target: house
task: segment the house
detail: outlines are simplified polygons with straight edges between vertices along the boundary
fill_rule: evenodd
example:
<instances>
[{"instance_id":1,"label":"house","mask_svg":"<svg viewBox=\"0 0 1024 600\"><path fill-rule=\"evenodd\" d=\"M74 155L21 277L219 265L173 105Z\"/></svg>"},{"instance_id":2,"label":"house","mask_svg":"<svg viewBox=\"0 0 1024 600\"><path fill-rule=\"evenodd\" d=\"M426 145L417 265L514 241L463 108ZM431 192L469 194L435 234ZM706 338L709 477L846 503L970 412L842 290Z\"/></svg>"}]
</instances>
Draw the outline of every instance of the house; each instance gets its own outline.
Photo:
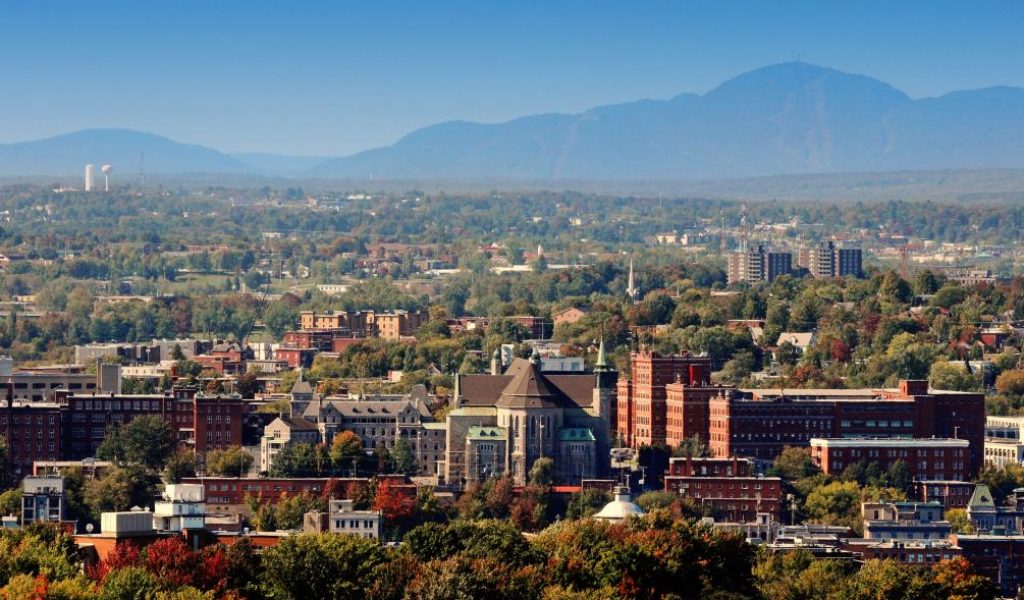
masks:
<instances>
[{"instance_id":1,"label":"house","mask_svg":"<svg viewBox=\"0 0 1024 600\"><path fill-rule=\"evenodd\" d=\"M995 504L991 491L987 485L979 483L970 499L966 510L969 518L976 531L980 533L990 533L998 535L1006 535L1010 534L1019 535L1024 534L1024 488L1018 488L1014 490L1007 506L999 506Z\"/></svg>"},{"instance_id":2,"label":"house","mask_svg":"<svg viewBox=\"0 0 1024 600\"><path fill-rule=\"evenodd\" d=\"M374 539L379 539L381 534L382 516L381 511L365 510L356 510L352 499L333 499L330 503L328 512L314 511L305 514L303 528L305 533L322 533L327 531L331 533L355 535L359 537Z\"/></svg>"},{"instance_id":3,"label":"house","mask_svg":"<svg viewBox=\"0 0 1024 600\"><path fill-rule=\"evenodd\" d=\"M299 443L316 444L321 441L320 431L316 424L301 417L282 416L277 418L267 426L261 439L260 454L260 471L269 473L272 468L274 459L283 447Z\"/></svg>"},{"instance_id":4,"label":"house","mask_svg":"<svg viewBox=\"0 0 1024 600\"><path fill-rule=\"evenodd\" d=\"M569 307L553 314L552 319L555 325L564 324L572 324L577 322L588 314L587 310L575 307Z\"/></svg>"},{"instance_id":5,"label":"house","mask_svg":"<svg viewBox=\"0 0 1024 600\"><path fill-rule=\"evenodd\" d=\"M795 347L801 355L805 353L813 344L816 339L814 332L785 332L780 334L776 344L780 348L783 344L787 343Z\"/></svg>"}]
</instances>

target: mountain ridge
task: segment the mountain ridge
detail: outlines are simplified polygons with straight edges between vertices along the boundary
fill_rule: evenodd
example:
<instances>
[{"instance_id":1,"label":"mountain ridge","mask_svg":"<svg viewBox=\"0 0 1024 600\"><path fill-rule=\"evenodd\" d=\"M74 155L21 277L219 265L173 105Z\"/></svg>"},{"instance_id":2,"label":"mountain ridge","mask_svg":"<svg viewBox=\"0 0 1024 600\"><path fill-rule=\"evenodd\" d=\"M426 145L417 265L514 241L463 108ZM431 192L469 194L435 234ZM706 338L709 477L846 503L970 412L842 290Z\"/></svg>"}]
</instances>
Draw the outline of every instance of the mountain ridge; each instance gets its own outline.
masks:
<instances>
[{"instance_id":1,"label":"mountain ridge","mask_svg":"<svg viewBox=\"0 0 1024 600\"><path fill-rule=\"evenodd\" d=\"M325 179L473 179L574 180L713 179L792 175L916 170L1018 168L1024 165L1024 89L1006 86L954 91L938 96L915 99L891 85L870 77L797 62L765 66L730 78L704 94L684 93L662 100L646 99L596 106L579 112L526 115L496 124L454 119L413 130L391 145L336 158L279 155L268 153L226 153L198 145L180 143L162 136L125 129L89 129L34 141L0 144L0 176L79 175L86 163L115 165L115 173L135 171L144 153L146 173L227 173Z\"/></svg>"},{"instance_id":2,"label":"mountain ridge","mask_svg":"<svg viewBox=\"0 0 1024 600\"><path fill-rule=\"evenodd\" d=\"M320 177L505 177L585 179L751 177L776 175L947 168L1010 168L1024 163L1024 90L1005 86L951 92L938 97L916 99L880 80L804 63L784 63L760 68L729 79L703 95L684 93L665 100L643 100L595 107L575 114L559 113L522 117L501 123L446 122L415 130L390 146L324 162L305 174ZM955 104L979 98L991 105L992 95L1013 106L993 107L1006 111L1006 131L994 137L988 134L1002 125L998 122L985 123L981 109ZM934 132L956 129L957 136L938 136ZM546 129L534 117L542 117L551 125ZM953 115L935 114L953 108Z\"/></svg>"}]
</instances>

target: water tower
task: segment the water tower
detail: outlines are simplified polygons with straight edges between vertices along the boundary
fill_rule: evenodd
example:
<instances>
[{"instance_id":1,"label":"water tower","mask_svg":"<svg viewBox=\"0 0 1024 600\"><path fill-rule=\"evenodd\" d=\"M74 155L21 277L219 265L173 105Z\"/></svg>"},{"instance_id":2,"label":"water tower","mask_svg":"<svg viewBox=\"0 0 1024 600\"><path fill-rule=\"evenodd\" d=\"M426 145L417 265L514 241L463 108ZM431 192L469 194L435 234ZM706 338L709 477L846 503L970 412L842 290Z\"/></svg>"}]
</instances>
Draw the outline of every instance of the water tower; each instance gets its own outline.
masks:
<instances>
[{"instance_id":1,"label":"water tower","mask_svg":"<svg viewBox=\"0 0 1024 600\"><path fill-rule=\"evenodd\" d=\"M88 192L92 190L93 186L94 166L91 164L86 164L84 172L84 191Z\"/></svg>"},{"instance_id":2,"label":"water tower","mask_svg":"<svg viewBox=\"0 0 1024 600\"><path fill-rule=\"evenodd\" d=\"M105 192L109 192L109 176L112 170L112 166L109 164L104 164L101 168L102 173L104 174L105 186Z\"/></svg>"}]
</instances>

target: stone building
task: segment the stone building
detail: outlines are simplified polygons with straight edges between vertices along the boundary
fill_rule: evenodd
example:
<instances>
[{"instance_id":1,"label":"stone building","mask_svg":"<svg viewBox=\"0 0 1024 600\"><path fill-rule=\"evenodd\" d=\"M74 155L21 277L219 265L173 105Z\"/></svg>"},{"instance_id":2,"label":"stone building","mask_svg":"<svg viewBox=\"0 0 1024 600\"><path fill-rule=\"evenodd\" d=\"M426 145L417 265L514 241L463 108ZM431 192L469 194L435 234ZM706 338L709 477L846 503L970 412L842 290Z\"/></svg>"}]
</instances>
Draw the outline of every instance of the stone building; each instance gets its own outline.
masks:
<instances>
[{"instance_id":1,"label":"stone building","mask_svg":"<svg viewBox=\"0 0 1024 600\"><path fill-rule=\"evenodd\" d=\"M536 353L529 359L515 359L504 373L497 373L496 366L490 375L459 375L456 382L455 408L448 415L445 461L437 467L443 482L453 487L494 475L508 473L519 483L525 483L532 465L540 458L554 459L556 480L565 483L606 475L609 468L611 409L614 392L614 373L608 368L602 343L594 374L544 374L540 367L540 357Z\"/></svg>"}]
</instances>

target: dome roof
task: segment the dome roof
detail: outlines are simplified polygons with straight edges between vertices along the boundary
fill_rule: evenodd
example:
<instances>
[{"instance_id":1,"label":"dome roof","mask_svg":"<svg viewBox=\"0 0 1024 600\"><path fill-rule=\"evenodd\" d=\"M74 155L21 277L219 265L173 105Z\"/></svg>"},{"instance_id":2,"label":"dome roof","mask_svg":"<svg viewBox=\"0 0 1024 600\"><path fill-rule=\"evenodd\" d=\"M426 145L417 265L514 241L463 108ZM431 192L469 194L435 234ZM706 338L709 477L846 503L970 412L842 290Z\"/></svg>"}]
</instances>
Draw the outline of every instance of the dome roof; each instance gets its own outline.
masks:
<instances>
[{"instance_id":1,"label":"dome roof","mask_svg":"<svg viewBox=\"0 0 1024 600\"><path fill-rule=\"evenodd\" d=\"M594 515L595 519L614 521L623 521L632 516L643 517L646 513L641 507L631 501L629 492L627 487L620 486L615 489L615 496L614 500L608 503L601 511Z\"/></svg>"}]
</instances>

